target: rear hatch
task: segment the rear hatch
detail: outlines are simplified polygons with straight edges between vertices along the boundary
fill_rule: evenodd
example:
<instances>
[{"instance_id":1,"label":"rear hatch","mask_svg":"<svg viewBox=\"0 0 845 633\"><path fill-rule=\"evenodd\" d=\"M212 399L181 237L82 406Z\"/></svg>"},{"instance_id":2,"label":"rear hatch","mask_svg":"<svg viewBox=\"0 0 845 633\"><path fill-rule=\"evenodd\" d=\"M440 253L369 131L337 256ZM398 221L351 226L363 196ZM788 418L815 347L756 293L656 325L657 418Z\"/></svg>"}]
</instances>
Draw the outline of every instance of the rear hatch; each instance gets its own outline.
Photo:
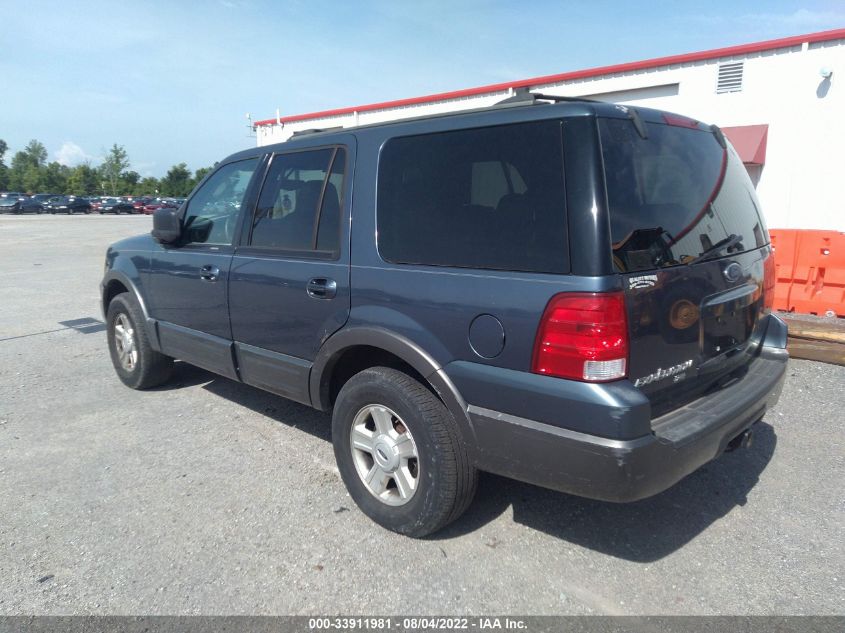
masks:
<instances>
[{"instance_id":1,"label":"rear hatch","mask_svg":"<svg viewBox=\"0 0 845 633\"><path fill-rule=\"evenodd\" d=\"M754 355L765 326L766 304L766 271L772 267L769 239L754 188L739 157L719 131L674 115L649 112L642 114L620 107L621 118L601 118L599 123L610 216L614 266L623 277L630 339L629 379L651 399L654 416L661 415L704 393L724 385L739 377Z\"/></svg>"}]
</instances>

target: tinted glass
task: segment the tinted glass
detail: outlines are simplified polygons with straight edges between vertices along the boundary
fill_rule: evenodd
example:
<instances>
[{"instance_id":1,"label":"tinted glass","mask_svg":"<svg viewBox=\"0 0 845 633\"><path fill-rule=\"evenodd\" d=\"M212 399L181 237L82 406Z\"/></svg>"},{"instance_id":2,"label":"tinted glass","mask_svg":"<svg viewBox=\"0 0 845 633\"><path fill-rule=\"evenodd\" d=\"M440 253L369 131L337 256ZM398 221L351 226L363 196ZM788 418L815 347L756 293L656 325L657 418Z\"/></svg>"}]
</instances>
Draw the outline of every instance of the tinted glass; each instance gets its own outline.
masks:
<instances>
[{"instance_id":1,"label":"tinted glass","mask_svg":"<svg viewBox=\"0 0 845 633\"><path fill-rule=\"evenodd\" d=\"M340 213L340 196L345 166L345 153L343 149L326 148L317 150L297 152L274 156L260 196L253 223L251 242L252 246L300 251L317 250L331 252L337 251Z\"/></svg>"},{"instance_id":2,"label":"tinted glass","mask_svg":"<svg viewBox=\"0 0 845 633\"><path fill-rule=\"evenodd\" d=\"M383 259L394 262L520 271L568 272L568 257L560 122L542 121L521 124L441 133L392 139L386 143L380 157L378 183L378 247Z\"/></svg>"},{"instance_id":3,"label":"tinted glass","mask_svg":"<svg viewBox=\"0 0 845 633\"><path fill-rule=\"evenodd\" d=\"M766 243L766 229L762 222L754 188L741 161L733 149L723 150L712 132L676 126L648 123L646 140L640 137L631 121L626 119L600 119L600 125L615 264L620 271L636 271L690 263L701 257L719 256L759 247Z\"/></svg>"},{"instance_id":4,"label":"tinted glass","mask_svg":"<svg viewBox=\"0 0 845 633\"><path fill-rule=\"evenodd\" d=\"M343 206L343 185L346 168L346 154L343 149L339 149L333 163L324 195L319 223L317 246L317 251L339 252L340 236L340 226L341 210Z\"/></svg>"},{"instance_id":5,"label":"tinted glass","mask_svg":"<svg viewBox=\"0 0 845 633\"><path fill-rule=\"evenodd\" d=\"M258 158L226 164L215 172L192 197L187 207L183 222L186 241L190 243L203 243L221 245L227 245L232 243L237 227L237 222L249 183L258 163Z\"/></svg>"}]
</instances>

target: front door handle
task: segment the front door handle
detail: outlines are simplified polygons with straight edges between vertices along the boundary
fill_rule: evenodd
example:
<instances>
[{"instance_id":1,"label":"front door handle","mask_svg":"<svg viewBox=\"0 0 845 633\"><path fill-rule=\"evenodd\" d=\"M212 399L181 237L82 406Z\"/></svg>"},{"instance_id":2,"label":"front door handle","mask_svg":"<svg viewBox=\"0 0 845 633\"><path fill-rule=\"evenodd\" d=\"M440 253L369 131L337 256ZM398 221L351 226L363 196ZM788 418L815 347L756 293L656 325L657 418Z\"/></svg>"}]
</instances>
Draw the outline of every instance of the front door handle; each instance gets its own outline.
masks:
<instances>
[{"instance_id":1,"label":"front door handle","mask_svg":"<svg viewBox=\"0 0 845 633\"><path fill-rule=\"evenodd\" d=\"M204 281L212 282L217 281L220 272L219 268L209 265L205 265L200 270L200 278Z\"/></svg>"},{"instance_id":2,"label":"front door handle","mask_svg":"<svg viewBox=\"0 0 845 633\"><path fill-rule=\"evenodd\" d=\"M326 278L314 278L308 281L306 289L307 293L310 297L320 299L330 299L335 297L337 293L337 283L335 280Z\"/></svg>"}]
</instances>

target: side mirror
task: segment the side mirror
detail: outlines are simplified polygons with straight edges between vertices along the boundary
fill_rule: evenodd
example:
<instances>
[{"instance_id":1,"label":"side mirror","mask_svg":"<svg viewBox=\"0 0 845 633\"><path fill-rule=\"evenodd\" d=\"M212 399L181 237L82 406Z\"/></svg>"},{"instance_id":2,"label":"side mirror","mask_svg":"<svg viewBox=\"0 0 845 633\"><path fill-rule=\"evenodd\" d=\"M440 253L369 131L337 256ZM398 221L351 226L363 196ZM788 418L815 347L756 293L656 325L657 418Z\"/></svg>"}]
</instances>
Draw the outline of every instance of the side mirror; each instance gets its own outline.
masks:
<instances>
[{"instance_id":1,"label":"side mirror","mask_svg":"<svg viewBox=\"0 0 845 633\"><path fill-rule=\"evenodd\" d=\"M170 244L176 242L180 239L182 231L181 222L178 213L178 209L167 207L162 207L154 211L153 218L153 229L151 233L154 239L161 243Z\"/></svg>"}]
</instances>

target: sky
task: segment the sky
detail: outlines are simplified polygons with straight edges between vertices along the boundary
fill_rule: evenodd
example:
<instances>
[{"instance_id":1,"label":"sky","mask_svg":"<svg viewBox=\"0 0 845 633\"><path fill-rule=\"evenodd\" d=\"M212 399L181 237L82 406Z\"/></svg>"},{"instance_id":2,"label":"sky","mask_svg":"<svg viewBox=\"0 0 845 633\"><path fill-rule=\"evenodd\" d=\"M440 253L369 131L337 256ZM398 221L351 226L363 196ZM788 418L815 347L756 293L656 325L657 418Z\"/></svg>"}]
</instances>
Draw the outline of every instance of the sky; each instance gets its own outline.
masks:
<instances>
[{"instance_id":1,"label":"sky","mask_svg":"<svg viewBox=\"0 0 845 633\"><path fill-rule=\"evenodd\" d=\"M10 145L5 163L32 138L46 144L50 159L73 166L87 160L96 165L115 142L126 149L135 172L160 177L173 165L184 161L193 171L256 143L247 124L247 112L255 121L274 117L277 107L286 115L397 99L600 66L845 27L845 0L811 2L714 0L702 1L488 1L218 0L192 1L0 0L0 73L3 89L0 99L0 137Z\"/></svg>"}]
</instances>

